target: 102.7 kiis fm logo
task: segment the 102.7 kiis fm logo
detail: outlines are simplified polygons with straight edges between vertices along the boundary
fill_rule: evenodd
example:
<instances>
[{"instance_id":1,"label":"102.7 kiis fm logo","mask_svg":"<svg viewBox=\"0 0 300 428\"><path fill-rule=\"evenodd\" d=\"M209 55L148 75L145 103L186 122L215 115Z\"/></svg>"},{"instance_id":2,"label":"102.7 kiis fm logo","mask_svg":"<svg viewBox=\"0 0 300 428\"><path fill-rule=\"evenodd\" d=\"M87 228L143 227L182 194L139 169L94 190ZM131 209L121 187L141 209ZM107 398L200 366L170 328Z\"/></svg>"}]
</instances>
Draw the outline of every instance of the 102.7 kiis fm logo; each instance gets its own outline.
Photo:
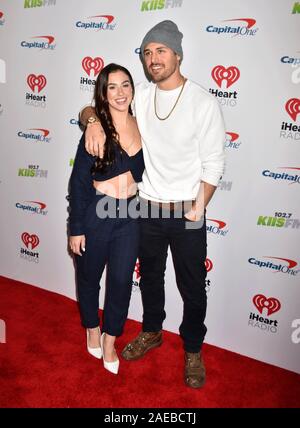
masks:
<instances>
[{"instance_id":1,"label":"102.7 kiis fm logo","mask_svg":"<svg viewBox=\"0 0 300 428\"><path fill-rule=\"evenodd\" d=\"M99 73L100 73L104 66L104 61L102 57L97 57L93 58L89 56L85 56L87 57L84 57L81 63L83 69L88 77L84 76L81 76L80 81L80 89L81 91L85 91L94 92L94 88L96 83L96 79Z\"/></svg>"},{"instance_id":2,"label":"102.7 kiis fm logo","mask_svg":"<svg viewBox=\"0 0 300 428\"><path fill-rule=\"evenodd\" d=\"M44 170L40 169L39 165L30 165L26 168L19 168L18 171L18 176L21 177L40 178L47 179L48 175L48 170Z\"/></svg>"},{"instance_id":3,"label":"102.7 kiis fm logo","mask_svg":"<svg viewBox=\"0 0 300 428\"><path fill-rule=\"evenodd\" d=\"M56 4L56 0L24 0L24 8L31 8L40 7L51 6L55 6Z\"/></svg>"},{"instance_id":4,"label":"102.7 kiis fm logo","mask_svg":"<svg viewBox=\"0 0 300 428\"><path fill-rule=\"evenodd\" d=\"M278 329L278 320L269 318L270 316L277 312L281 309L281 303L277 298L273 297L268 298L262 294L258 294L253 297L252 301L257 310L260 314L255 314L254 312L250 312L248 322L248 326L255 328L257 328L262 331L272 333L277 333Z\"/></svg>"},{"instance_id":5,"label":"102.7 kiis fm logo","mask_svg":"<svg viewBox=\"0 0 300 428\"><path fill-rule=\"evenodd\" d=\"M182 7L183 0L152 0L148 1L143 0L141 6L141 10L142 12L166 9Z\"/></svg>"},{"instance_id":6,"label":"102.7 kiis fm logo","mask_svg":"<svg viewBox=\"0 0 300 428\"><path fill-rule=\"evenodd\" d=\"M47 83L47 78L43 75L39 75L31 74L27 76L27 84L31 90L31 92L27 92L26 95L26 100L25 104L28 105L36 107L45 108L46 106L46 95L39 94L43 91Z\"/></svg>"},{"instance_id":7,"label":"102.7 kiis fm logo","mask_svg":"<svg viewBox=\"0 0 300 428\"><path fill-rule=\"evenodd\" d=\"M268 216L260 215L257 220L257 225L260 226L271 227L280 228L299 229L300 227L300 219L298 219L294 218L292 213L282 212L275 212L273 216Z\"/></svg>"}]
</instances>

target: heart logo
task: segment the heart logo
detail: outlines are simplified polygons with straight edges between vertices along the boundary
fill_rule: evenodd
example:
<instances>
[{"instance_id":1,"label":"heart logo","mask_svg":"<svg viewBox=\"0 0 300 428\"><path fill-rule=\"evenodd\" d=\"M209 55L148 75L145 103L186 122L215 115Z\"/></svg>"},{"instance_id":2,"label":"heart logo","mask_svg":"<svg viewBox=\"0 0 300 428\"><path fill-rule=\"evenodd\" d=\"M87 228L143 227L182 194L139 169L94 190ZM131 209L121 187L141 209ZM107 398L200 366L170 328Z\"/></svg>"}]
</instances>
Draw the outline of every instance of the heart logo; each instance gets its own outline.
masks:
<instances>
[{"instance_id":1,"label":"heart logo","mask_svg":"<svg viewBox=\"0 0 300 428\"><path fill-rule=\"evenodd\" d=\"M285 105L285 108L290 117L294 120L292 121L296 121L297 117L297 116L300 112L300 99L294 98L290 98Z\"/></svg>"},{"instance_id":2,"label":"heart logo","mask_svg":"<svg viewBox=\"0 0 300 428\"><path fill-rule=\"evenodd\" d=\"M102 58L100 57L95 57L94 59L90 57L85 57L82 61L82 66L86 73L90 76L92 69L93 71L93 72L95 78L100 72L104 66L104 62Z\"/></svg>"},{"instance_id":3,"label":"heart logo","mask_svg":"<svg viewBox=\"0 0 300 428\"><path fill-rule=\"evenodd\" d=\"M27 82L32 91L35 92L35 88L37 88L37 92L39 93L46 85L47 81L45 76L43 75L39 75L37 76L33 74L30 74L27 78Z\"/></svg>"},{"instance_id":4,"label":"heart logo","mask_svg":"<svg viewBox=\"0 0 300 428\"><path fill-rule=\"evenodd\" d=\"M263 295L262 294L258 294L253 297L253 302L256 307L261 314L263 313L263 309L266 308L267 310L267 314L268 316L280 310L281 306L281 304L278 299L277 299L273 297L267 298Z\"/></svg>"},{"instance_id":5,"label":"heart logo","mask_svg":"<svg viewBox=\"0 0 300 428\"><path fill-rule=\"evenodd\" d=\"M21 238L23 242L26 246L28 249L30 245L32 250L36 247L37 247L40 241L39 240L38 236L33 234L33 235L28 234L30 233L24 232L21 237Z\"/></svg>"},{"instance_id":6,"label":"heart logo","mask_svg":"<svg viewBox=\"0 0 300 428\"><path fill-rule=\"evenodd\" d=\"M238 68L234 66L231 66L227 68L221 65L217 65L217 66L213 68L211 75L214 80L221 89L222 85L222 81L225 80L226 84L226 88L228 88L238 80L240 76L240 72Z\"/></svg>"},{"instance_id":7,"label":"heart logo","mask_svg":"<svg viewBox=\"0 0 300 428\"><path fill-rule=\"evenodd\" d=\"M213 266L213 264L211 260L207 258L206 257L205 263L206 271L208 272L212 270Z\"/></svg>"},{"instance_id":8,"label":"heart logo","mask_svg":"<svg viewBox=\"0 0 300 428\"><path fill-rule=\"evenodd\" d=\"M141 275L140 274L140 264L138 260L137 259L136 264L134 270L134 272L136 273L136 277L137 281L139 279Z\"/></svg>"}]
</instances>

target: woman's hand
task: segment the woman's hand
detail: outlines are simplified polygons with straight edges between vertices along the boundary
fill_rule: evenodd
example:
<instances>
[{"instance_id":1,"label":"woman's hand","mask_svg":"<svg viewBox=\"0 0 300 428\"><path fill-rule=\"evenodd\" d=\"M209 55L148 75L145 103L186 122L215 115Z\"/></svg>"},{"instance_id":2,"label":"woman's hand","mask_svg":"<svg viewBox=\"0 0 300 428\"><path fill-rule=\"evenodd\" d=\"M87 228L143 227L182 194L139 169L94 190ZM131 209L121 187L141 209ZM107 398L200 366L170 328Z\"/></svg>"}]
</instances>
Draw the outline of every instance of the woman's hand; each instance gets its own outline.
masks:
<instances>
[{"instance_id":1,"label":"woman's hand","mask_svg":"<svg viewBox=\"0 0 300 428\"><path fill-rule=\"evenodd\" d=\"M77 236L70 236L69 240L69 244L71 251L75 254L82 256L82 254L80 251L81 249L84 253L85 251L85 235L79 235Z\"/></svg>"},{"instance_id":2,"label":"woman's hand","mask_svg":"<svg viewBox=\"0 0 300 428\"><path fill-rule=\"evenodd\" d=\"M104 145L106 140L106 136L100 122L95 122L87 125L85 136L85 145L86 151L90 154L94 156L99 156L97 157L102 158L104 153Z\"/></svg>"}]
</instances>

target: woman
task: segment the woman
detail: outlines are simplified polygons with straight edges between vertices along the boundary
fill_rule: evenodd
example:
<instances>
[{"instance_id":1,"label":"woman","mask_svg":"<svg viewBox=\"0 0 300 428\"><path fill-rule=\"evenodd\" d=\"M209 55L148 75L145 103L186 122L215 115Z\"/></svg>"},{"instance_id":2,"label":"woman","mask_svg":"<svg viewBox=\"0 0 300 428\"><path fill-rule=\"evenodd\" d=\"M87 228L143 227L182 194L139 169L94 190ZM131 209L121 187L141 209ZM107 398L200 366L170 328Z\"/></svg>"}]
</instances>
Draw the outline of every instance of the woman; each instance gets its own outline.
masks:
<instances>
[{"instance_id":1,"label":"woman","mask_svg":"<svg viewBox=\"0 0 300 428\"><path fill-rule=\"evenodd\" d=\"M132 277L138 253L139 234L138 220L130 217L129 208L136 202L137 182L141 181L144 167L140 135L130 107L134 94L134 84L129 71L123 67L115 64L108 64L99 74L96 83L94 97L95 109L106 135L103 153L98 157L89 156L84 147L84 134L79 144L70 181L70 232L69 245L75 255L77 275L79 302L83 325L87 332L87 348L89 353L99 359L103 356L104 367L111 372L118 374L119 362L114 346L116 336L121 335L127 317L131 291ZM98 308L100 286L99 282L106 264L107 268L106 295L104 307L103 333L100 335Z\"/></svg>"}]
</instances>

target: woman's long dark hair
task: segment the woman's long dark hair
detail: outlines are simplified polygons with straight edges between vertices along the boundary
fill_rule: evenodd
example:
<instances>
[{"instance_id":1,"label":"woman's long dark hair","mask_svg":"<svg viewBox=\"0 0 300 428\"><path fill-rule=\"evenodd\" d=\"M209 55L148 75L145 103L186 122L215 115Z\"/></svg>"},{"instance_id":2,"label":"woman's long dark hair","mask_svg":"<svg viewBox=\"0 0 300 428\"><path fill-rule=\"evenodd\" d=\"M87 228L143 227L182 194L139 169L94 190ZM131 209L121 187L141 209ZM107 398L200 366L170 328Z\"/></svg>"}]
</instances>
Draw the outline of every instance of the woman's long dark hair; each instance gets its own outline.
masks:
<instances>
[{"instance_id":1,"label":"woman's long dark hair","mask_svg":"<svg viewBox=\"0 0 300 428\"><path fill-rule=\"evenodd\" d=\"M132 93L134 97L134 85L132 77L129 71L124 67L114 63L110 63L102 69L97 78L94 92L95 112L100 121L106 135L106 140L104 148L104 153L102 158L97 158L91 172L105 172L105 170L115 162L115 145L119 146L121 152L122 151L119 140L119 136L115 128L111 114L109 110L109 105L107 99L107 94L108 80L110 73L121 71L127 75L132 87ZM132 115L131 107L129 105L129 113Z\"/></svg>"}]
</instances>

